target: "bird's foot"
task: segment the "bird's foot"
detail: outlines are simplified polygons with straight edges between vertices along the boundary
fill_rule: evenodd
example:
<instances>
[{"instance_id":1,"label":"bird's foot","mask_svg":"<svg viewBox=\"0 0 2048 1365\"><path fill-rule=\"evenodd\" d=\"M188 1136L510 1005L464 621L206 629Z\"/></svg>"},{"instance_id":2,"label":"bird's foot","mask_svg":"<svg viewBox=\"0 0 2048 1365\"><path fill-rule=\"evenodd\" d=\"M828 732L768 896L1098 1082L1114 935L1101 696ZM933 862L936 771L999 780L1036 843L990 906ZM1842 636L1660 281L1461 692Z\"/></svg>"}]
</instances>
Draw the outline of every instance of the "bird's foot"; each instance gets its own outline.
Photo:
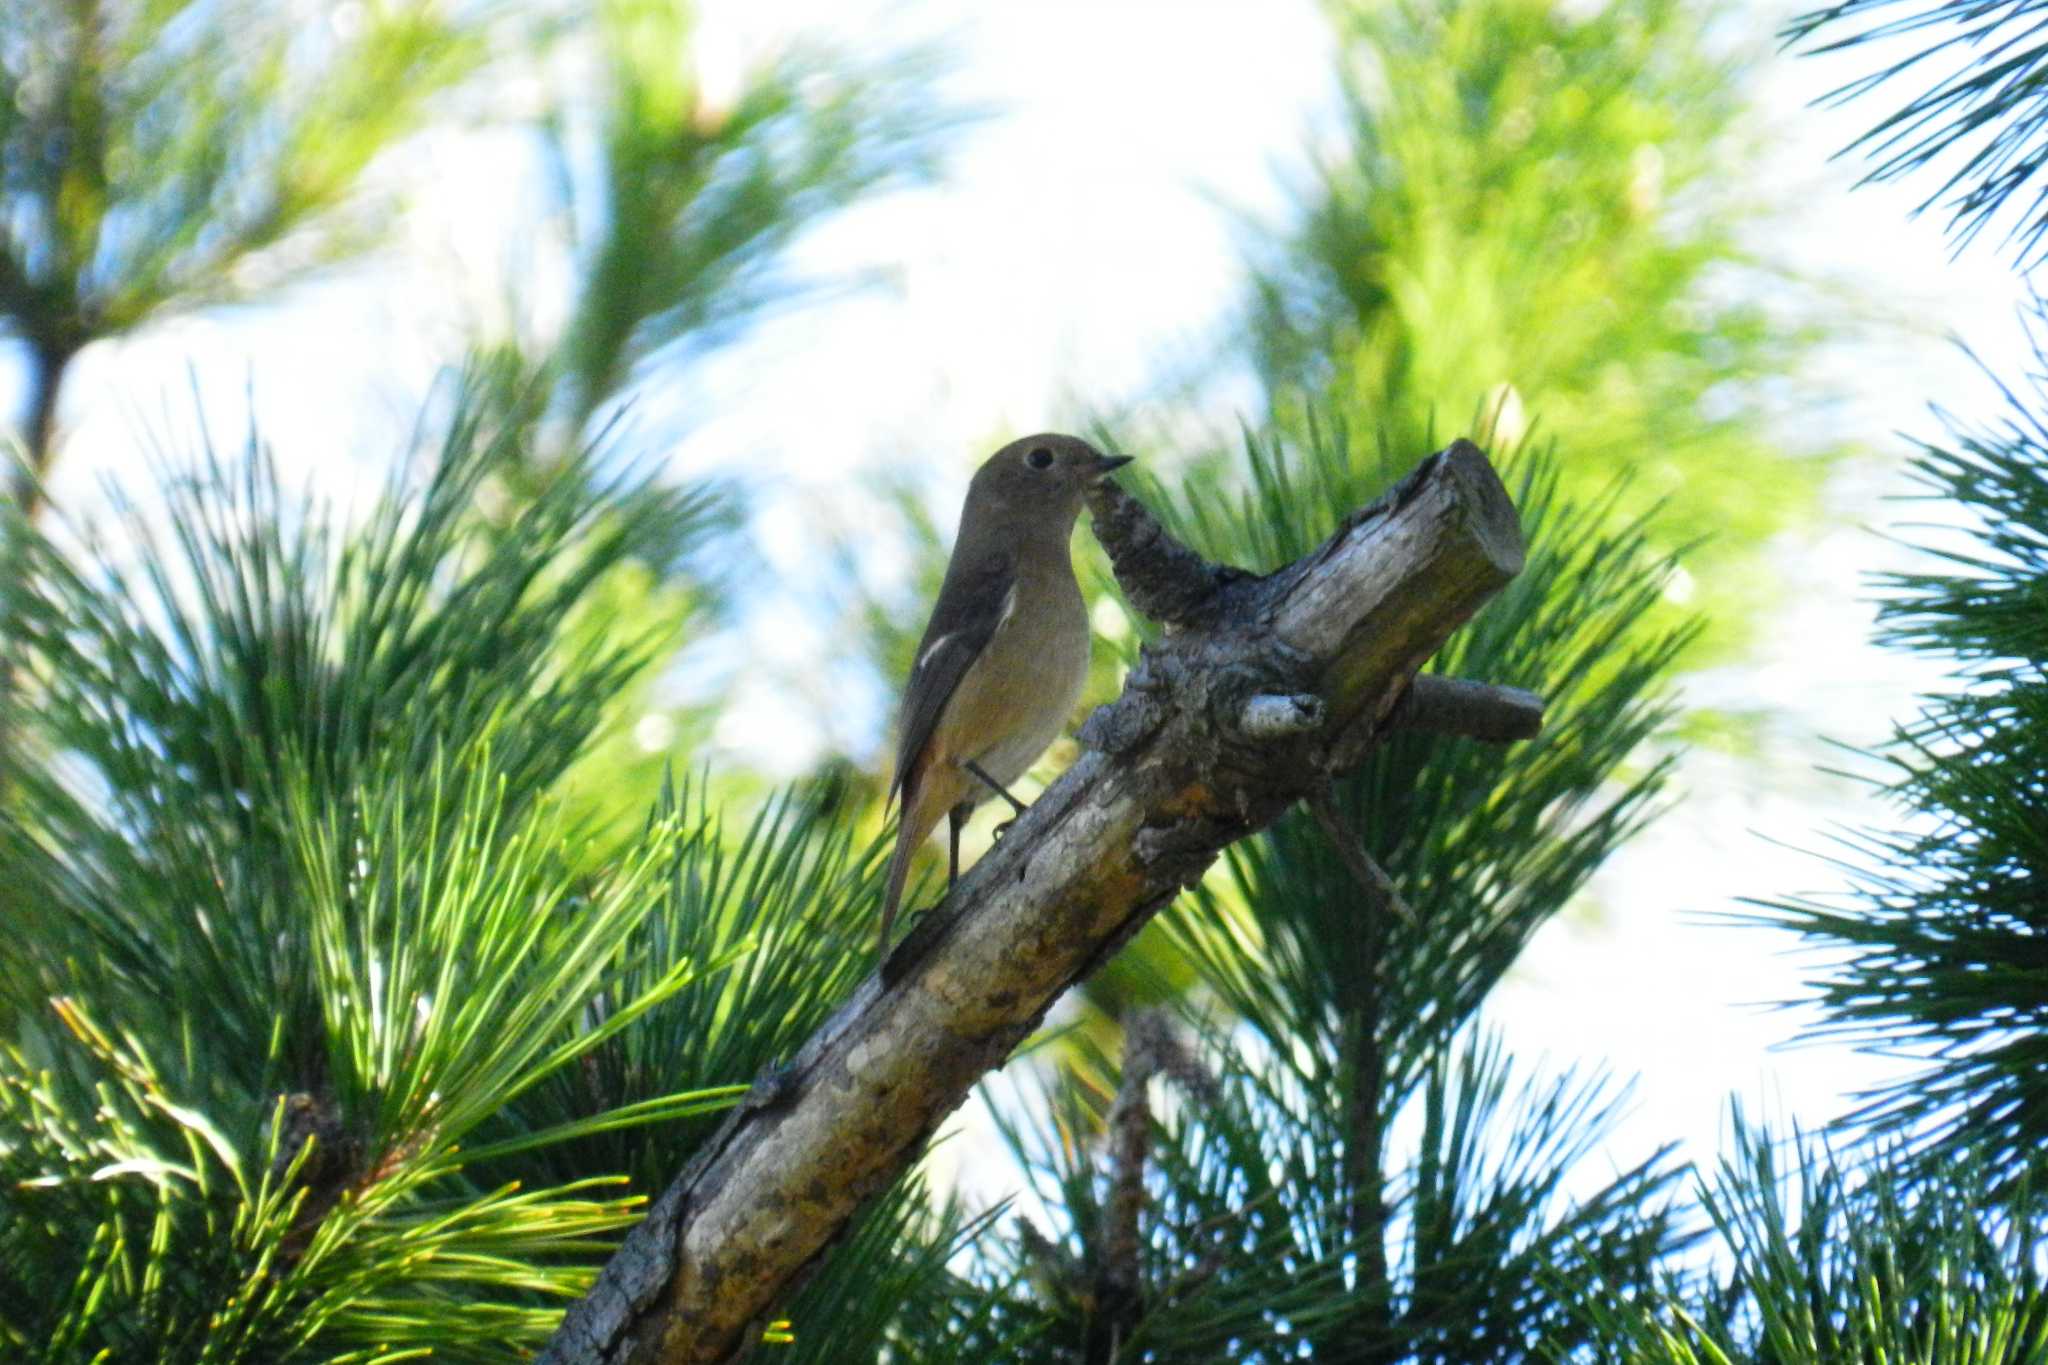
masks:
<instances>
[{"instance_id":1,"label":"bird's foot","mask_svg":"<svg viewBox=\"0 0 2048 1365\"><path fill-rule=\"evenodd\" d=\"M907 908L901 915L905 930L893 943L882 945L876 971L884 988L893 986L902 976L908 964L916 960L922 950L918 945L931 936L941 922L941 918L935 914L946 902L942 900L921 908Z\"/></svg>"}]
</instances>

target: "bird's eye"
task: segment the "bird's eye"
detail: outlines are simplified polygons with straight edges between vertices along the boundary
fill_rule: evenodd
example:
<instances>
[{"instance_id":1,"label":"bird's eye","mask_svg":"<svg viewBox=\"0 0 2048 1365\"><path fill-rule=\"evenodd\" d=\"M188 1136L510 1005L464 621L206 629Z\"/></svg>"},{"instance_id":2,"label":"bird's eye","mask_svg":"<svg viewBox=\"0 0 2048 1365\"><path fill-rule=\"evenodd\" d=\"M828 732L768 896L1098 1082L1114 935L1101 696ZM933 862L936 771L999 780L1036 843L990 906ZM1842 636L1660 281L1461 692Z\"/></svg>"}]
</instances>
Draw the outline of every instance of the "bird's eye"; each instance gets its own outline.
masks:
<instances>
[{"instance_id":1,"label":"bird's eye","mask_svg":"<svg viewBox=\"0 0 2048 1365\"><path fill-rule=\"evenodd\" d=\"M1030 450L1026 457L1027 461L1032 468L1042 470L1050 468L1054 461L1054 456L1051 450L1040 445Z\"/></svg>"}]
</instances>

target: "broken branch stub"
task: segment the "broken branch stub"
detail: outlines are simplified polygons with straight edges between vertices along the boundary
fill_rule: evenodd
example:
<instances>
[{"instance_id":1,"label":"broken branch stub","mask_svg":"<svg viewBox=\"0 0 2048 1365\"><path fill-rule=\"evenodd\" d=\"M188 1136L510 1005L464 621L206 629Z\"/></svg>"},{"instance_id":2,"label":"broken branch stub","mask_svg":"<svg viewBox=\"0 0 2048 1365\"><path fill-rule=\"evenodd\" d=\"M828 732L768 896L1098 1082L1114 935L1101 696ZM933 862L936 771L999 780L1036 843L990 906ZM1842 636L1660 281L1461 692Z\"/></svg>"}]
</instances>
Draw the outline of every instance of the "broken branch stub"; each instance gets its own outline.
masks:
<instances>
[{"instance_id":1,"label":"broken branch stub","mask_svg":"<svg viewBox=\"0 0 2048 1365\"><path fill-rule=\"evenodd\" d=\"M653 1206L540 1357L548 1362L711 1362L740 1351L866 1201L912 1164L937 1125L1039 1022L1054 999L1114 953L1230 843L1254 832L1370 750L1422 665L1451 631L1522 568L1522 541L1513 505L1481 451L1462 441L1429 459L1306 558L1264 577L1208 563L1170 538L1142 506L1111 484L1092 494L1089 509L1126 592L1141 611L1166 610L1178 626L1134 667L1123 694L1082 727L1083 753L804 1046L772 1087L758 1087ZM1290 718L1320 708L1319 725L1266 725L1257 697L1287 697Z\"/></svg>"}]
</instances>

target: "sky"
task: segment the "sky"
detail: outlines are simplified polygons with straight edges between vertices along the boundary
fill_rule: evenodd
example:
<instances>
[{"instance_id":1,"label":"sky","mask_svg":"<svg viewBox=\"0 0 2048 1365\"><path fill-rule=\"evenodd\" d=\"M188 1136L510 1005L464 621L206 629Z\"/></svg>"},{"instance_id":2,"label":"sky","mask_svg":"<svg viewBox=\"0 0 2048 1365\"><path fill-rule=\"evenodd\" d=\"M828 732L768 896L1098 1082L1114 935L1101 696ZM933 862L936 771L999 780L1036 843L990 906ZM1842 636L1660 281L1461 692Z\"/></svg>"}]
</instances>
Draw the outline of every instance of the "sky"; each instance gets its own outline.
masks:
<instances>
[{"instance_id":1,"label":"sky","mask_svg":"<svg viewBox=\"0 0 2048 1365\"><path fill-rule=\"evenodd\" d=\"M1213 340L1242 274L1229 212L1280 213L1277 169L1298 162L1330 108L1331 42L1314 5L1298 0L856 5L705 0L701 70L713 86L795 35L841 35L855 43L942 36L956 52L947 90L989 112L962 137L947 185L859 207L800 245L801 269L880 282L771 319L690 375L668 464L679 475L740 469L764 494L756 532L772 577L805 574L821 519L843 516L865 473L905 464L937 470L943 499L1002 436L1070 423L1088 407L1128 399ZM1805 106L1869 60L1833 64L1785 57L1770 65L1761 90L1781 140L1753 173L1800 206L1787 227L1752 247L1767 258L1876 285L1911 327L1878 327L1827 358L1855 401L1818 419L1882 453L1845 467L1828 493L1825 525L1769 549L1784 594L1753 658L1683 680L1687 700L1726 707L1772 698L1760 755L1688 754L1668 813L1605 868L1586 900L1535 940L1487 1013L1521 1055L1637 1078L1634 1108L1601 1159L1623 1167L1668 1138L1709 1159L1729 1097L1817 1123L1894 1064L1831 1047L1781 1048L1802 1017L1771 1006L1799 994L1804 962L1781 933L1717 923L1751 897L1837 887L1840 877L1818 857L1834 827L1889 819L1854 783L1821 770L1845 761L1833 745L1873 742L1939 673L1870 645L1866 574L1904 561L1874 530L1896 519L1905 446L1892 432L1934 433L1926 402L1982 412L1992 391L1948 339L1960 334L1998 368L2018 369L2017 286L1989 242L1953 261L1937 221L1908 215L1927 185L1851 190L1855 167L1828 161L1879 106L1812 114ZM492 316L506 273L547 267L513 249L479 202L499 203L517 152L474 132L427 138L400 170L430 187L403 226L403 258L302 290L275 306L183 320L87 353L64 397L70 443L55 492L61 505L86 505L100 480L144 479L137 450L180 441L196 399L216 431L239 431L252 405L282 458L343 497L367 493L467 317ZM786 699L764 688L722 722L718 741L754 761L793 771L827 739L878 746L885 697L857 696L840 735L795 722ZM749 643L779 670L797 670L832 643L796 613ZM1225 377L1204 399L1220 412L1250 409L1253 391ZM1756 7L1755 23L1773 29L1783 11Z\"/></svg>"}]
</instances>

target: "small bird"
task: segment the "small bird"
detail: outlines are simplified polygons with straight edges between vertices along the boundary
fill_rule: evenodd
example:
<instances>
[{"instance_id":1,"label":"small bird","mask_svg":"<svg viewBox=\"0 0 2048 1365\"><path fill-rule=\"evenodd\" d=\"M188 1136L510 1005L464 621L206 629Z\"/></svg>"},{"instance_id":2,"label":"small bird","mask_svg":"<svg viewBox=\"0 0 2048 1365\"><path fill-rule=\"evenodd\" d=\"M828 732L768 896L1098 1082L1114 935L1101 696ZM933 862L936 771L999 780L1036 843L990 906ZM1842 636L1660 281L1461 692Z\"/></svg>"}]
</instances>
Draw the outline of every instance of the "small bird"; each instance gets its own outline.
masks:
<instances>
[{"instance_id":1,"label":"small bird","mask_svg":"<svg viewBox=\"0 0 2048 1365\"><path fill-rule=\"evenodd\" d=\"M881 916L880 949L885 952L912 857L943 815L949 819L949 887L958 874L960 832L977 804L998 794L1020 815L1025 807L1007 790L1057 737L1084 684L1089 653L1087 612L1072 567L1069 541L1088 486L1131 458L1103 455L1078 437L1042 433L1007 444L980 467L968 487L956 544L909 677L899 712L897 760L889 797L901 797L902 813Z\"/></svg>"}]
</instances>

